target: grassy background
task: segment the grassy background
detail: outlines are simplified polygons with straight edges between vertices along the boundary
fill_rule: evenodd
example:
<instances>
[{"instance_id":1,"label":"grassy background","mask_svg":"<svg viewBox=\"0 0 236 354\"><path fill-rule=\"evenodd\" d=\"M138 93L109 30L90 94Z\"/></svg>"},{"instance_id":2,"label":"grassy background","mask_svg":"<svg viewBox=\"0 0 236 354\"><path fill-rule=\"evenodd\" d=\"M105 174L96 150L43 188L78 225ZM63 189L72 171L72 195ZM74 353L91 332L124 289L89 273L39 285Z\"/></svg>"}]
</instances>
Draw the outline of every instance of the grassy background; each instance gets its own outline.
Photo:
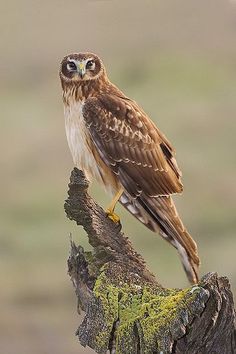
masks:
<instances>
[{"instance_id":1,"label":"grassy background","mask_svg":"<svg viewBox=\"0 0 236 354\"><path fill-rule=\"evenodd\" d=\"M213 270L229 277L235 292L236 285L235 250L236 246L235 233L236 225L235 210L236 144L235 140L236 84L236 5L234 1L155 0L145 1L52 1L48 2L24 0L4 2L0 3L1 59L0 63L1 127L0 148L1 152L0 269L1 288L0 293L0 353L9 354L90 353L78 344L74 334L78 321L74 292L67 275L66 261L69 247L68 234L72 232L74 239L88 247L84 232L64 217L63 206L72 162L65 138L63 111L58 73L59 62L64 55L70 52L87 50L97 52L103 59L111 79L131 97L137 100L176 147L178 162L183 171L185 190L183 195L175 199L182 217L198 244L202 262L202 274ZM147 260L149 266L157 275L163 285L180 287L188 285L175 251L156 235L148 231L119 207L118 212L122 218L124 229L137 249ZM108 199L100 188L94 184L92 192L101 205L106 205Z\"/></svg>"}]
</instances>

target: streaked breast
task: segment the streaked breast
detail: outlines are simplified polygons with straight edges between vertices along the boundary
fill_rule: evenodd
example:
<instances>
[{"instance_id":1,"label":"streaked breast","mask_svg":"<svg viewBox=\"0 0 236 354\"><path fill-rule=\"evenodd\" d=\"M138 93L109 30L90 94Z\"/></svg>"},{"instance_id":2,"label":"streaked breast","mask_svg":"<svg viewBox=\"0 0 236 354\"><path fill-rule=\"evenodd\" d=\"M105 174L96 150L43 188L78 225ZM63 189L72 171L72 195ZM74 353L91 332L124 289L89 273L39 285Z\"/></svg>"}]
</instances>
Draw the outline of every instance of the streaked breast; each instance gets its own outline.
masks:
<instances>
[{"instance_id":1,"label":"streaked breast","mask_svg":"<svg viewBox=\"0 0 236 354\"><path fill-rule=\"evenodd\" d=\"M94 178L95 179L104 186L107 191L113 194L117 190L118 186L118 182L116 176L112 172L108 166L102 161L97 151L95 146L92 141L88 130L85 124L83 117L82 110L84 102L76 102L72 104L64 107L65 123L66 134L68 143L72 156L75 166L84 171L85 175L90 181Z\"/></svg>"}]
</instances>

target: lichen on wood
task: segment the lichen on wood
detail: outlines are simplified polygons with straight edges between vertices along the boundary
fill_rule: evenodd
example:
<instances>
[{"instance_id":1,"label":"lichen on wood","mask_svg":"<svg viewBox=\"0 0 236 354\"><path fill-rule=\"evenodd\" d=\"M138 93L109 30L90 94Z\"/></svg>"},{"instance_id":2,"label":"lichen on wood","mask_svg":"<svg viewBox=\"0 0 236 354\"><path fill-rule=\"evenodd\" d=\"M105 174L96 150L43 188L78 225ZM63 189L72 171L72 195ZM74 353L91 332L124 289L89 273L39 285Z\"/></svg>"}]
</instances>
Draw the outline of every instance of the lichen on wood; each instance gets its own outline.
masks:
<instances>
[{"instance_id":1,"label":"lichen on wood","mask_svg":"<svg viewBox=\"0 0 236 354\"><path fill-rule=\"evenodd\" d=\"M83 321L76 332L82 345L91 347L95 352L102 354L107 352L120 354L183 353L199 354L216 353L230 354L236 352L235 335L235 317L232 296L230 291L229 284L225 278L218 278L215 273L211 273L204 277L200 283L187 289L166 289L161 286L146 266L144 259L133 248L129 240L124 235L119 227L110 220L100 206L94 202L87 192L89 184L82 172L75 168L72 172L69 187L69 197L65 203L65 210L68 217L83 226L88 235L89 241L93 248L93 252L85 252L81 246L77 246L71 240L71 250L68 265L69 274L75 287L78 300L78 306L85 314Z\"/></svg>"},{"instance_id":2,"label":"lichen on wood","mask_svg":"<svg viewBox=\"0 0 236 354\"><path fill-rule=\"evenodd\" d=\"M134 352L133 350L138 344L144 353L152 353L154 347L163 352L169 352L173 341L183 334L185 328L191 321L193 317L189 309L198 301L198 313L201 313L208 298L209 293L202 288L196 286L189 289L180 290L176 289L164 289L157 285L144 283L138 278L133 277L132 282L128 283L119 278L113 279L110 273L104 269L96 281L93 290L94 295L100 300L104 315L103 322L107 325L98 334L95 339L100 345L99 352L106 351L114 324L117 324L116 329L116 343L115 348L117 354L128 353ZM166 333L167 327L171 331Z\"/></svg>"}]
</instances>

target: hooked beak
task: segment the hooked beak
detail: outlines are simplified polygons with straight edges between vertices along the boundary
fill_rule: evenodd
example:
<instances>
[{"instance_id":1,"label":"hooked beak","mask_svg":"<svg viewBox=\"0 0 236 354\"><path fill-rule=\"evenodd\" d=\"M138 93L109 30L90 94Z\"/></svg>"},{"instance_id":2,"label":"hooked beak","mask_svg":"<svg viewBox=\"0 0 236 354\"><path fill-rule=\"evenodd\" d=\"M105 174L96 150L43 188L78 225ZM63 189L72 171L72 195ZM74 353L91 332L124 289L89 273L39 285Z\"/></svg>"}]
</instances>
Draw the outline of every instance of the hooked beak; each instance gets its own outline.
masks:
<instances>
[{"instance_id":1,"label":"hooked beak","mask_svg":"<svg viewBox=\"0 0 236 354\"><path fill-rule=\"evenodd\" d=\"M79 75L81 79L83 78L86 72L86 70L85 66L83 62L79 62L78 67L77 65L77 70Z\"/></svg>"}]
</instances>

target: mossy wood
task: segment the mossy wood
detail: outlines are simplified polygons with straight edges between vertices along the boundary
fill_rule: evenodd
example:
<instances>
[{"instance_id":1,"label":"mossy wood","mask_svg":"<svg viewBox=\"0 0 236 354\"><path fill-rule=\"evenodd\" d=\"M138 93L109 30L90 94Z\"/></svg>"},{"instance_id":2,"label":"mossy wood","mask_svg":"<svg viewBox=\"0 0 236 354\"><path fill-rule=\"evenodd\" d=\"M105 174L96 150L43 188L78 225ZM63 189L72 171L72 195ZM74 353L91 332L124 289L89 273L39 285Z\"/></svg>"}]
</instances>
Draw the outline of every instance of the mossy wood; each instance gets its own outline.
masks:
<instances>
[{"instance_id":1,"label":"mossy wood","mask_svg":"<svg viewBox=\"0 0 236 354\"><path fill-rule=\"evenodd\" d=\"M76 333L82 345L91 347L96 353L139 354L159 353L192 354L205 354L209 353L230 354L236 353L235 315L232 295L227 277L219 277L214 273L210 273L203 277L199 284L186 289L165 289L157 281L153 275L146 267L144 259L134 250L129 240L121 231L121 226L113 223L106 215L102 208L94 202L87 192L89 184L81 171L75 168L72 172L69 185L68 198L65 203L65 210L68 218L83 226L94 249L93 253L85 252L81 246L77 246L71 240L71 249L68 263L69 273L76 291L76 295L78 299L78 309L85 312L84 318Z\"/></svg>"}]
</instances>

